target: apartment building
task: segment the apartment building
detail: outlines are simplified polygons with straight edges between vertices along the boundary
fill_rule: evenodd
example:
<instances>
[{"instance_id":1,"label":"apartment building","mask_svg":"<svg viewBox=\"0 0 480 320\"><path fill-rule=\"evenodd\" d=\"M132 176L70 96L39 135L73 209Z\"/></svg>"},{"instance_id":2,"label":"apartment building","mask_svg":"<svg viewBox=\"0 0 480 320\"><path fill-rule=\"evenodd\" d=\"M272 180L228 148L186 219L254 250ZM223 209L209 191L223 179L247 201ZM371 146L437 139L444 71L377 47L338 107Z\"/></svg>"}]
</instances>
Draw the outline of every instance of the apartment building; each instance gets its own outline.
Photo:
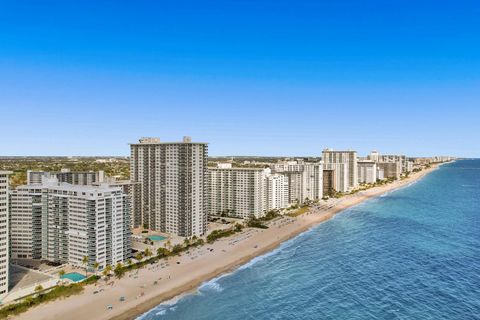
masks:
<instances>
[{"instance_id":1,"label":"apartment building","mask_svg":"<svg viewBox=\"0 0 480 320\"><path fill-rule=\"evenodd\" d=\"M334 182L333 184L335 191L345 193L351 190L349 182L349 167L347 163L325 163L323 167L325 172L325 170L333 171Z\"/></svg>"},{"instance_id":2,"label":"apartment building","mask_svg":"<svg viewBox=\"0 0 480 320\"><path fill-rule=\"evenodd\" d=\"M322 153L322 159L325 165L325 169L330 170L335 166L329 164L346 164L346 168L342 168L341 173L337 172L337 179L342 179L340 174L346 174L348 183L347 190L351 190L358 186L358 176L357 155L357 151L335 151L331 149L325 149ZM337 188L341 188L341 185L337 184Z\"/></svg>"},{"instance_id":3,"label":"apartment building","mask_svg":"<svg viewBox=\"0 0 480 320\"><path fill-rule=\"evenodd\" d=\"M374 184L377 180L377 166L376 162L367 160L363 160L365 161L359 161L357 162L358 168L358 182L361 183Z\"/></svg>"},{"instance_id":4,"label":"apartment building","mask_svg":"<svg viewBox=\"0 0 480 320\"><path fill-rule=\"evenodd\" d=\"M323 197L323 162L308 162L301 160L297 160L295 161L282 161L277 163L272 166L273 172L279 174L284 175L288 178L289 192L289 196L288 203L297 203L301 204L308 200L317 200Z\"/></svg>"},{"instance_id":5,"label":"apartment building","mask_svg":"<svg viewBox=\"0 0 480 320\"><path fill-rule=\"evenodd\" d=\"M0 171L0 300L8 293L9 285L9 176L11 172L4 171Z\"/></svg>"},{"instance_id":6,"label":"apartment building","mask_svg":"<svg viewBox=\"0 0 480 320\"><path fill-rule=\"evenodd\" d=\"M265 204L265 211L268 211L277 209L281 209L285 208L289 206L289 185L287 176L280 174L271 174L271 173L266 176L266 187L265 197L266 195Z\"/></svg>"},{"instance_id":7,"label":"apartment building","mask_svg":"<svg viewBox=\"0 0 480 320\"><path fill-rule=\"evenodd\" d=\"M329 196L334 194L336 190L335 170L328 170L324 169L323 172L323 195L325 196Z\"/></svg>"},{"instance_id":8,"label":"apartment building","mask_svg":"<svg viewBox=\"0 0 480 320\"><path fill-rule=\"evenodd\" d=\"M378 166L379 170L383 172L383 178L386 179L391 178L395 179L399 179L401 176L403 171L402 168L402 164L399 160L395 162L381 162L377 163L377 168Z\"/></svg>"},{"instance_id":9,"label":"apartment building","mask_svg":"<svg viewBox=\"0 0 480 320\"><path fill-rule=\"evenodd\" d=\"M390 163L395 162L399 162L403 174L407 172L407 160L405 155L380 155L379 157L379 161L377 162L386 162Z\"/></svg>"},{"instance_id":10,"label":"apartment building","mask_svg":"<svg viewBox=\"0 0 480 320\"><path fill-rule=\"evenodd\" d=\"M131 144L131 181L137 185L133 189L140 188L140 191L133 194L133 211L134 227L141 227L173 234L184 237L200 236L205 234L207 230L207 200L208 192L207 169L208 148L207 143L193 143L190 137L184 137L183 142L161 142L159 138L141 138L138 143Z\"/></svg>"},{"instance_id":11,"label":"apartment building","mask_svg":"<svg viewBox=\"0 0 480 320\"><path fill-rule=\"evenodd\" d=\"M59 172L55 172L37 171L27 170L27 185L36 184L41 184L43 178L56 178L59 182L63 183L67 183L77 185L91 185L95 183L100 184L104 182L106 178L104 171L70 171L70 169L63 169Z\"/></svg>"},{"instance_id":12,"label":"apartment building","mask_svg":"<svg viewBox=\"0 0 480 320\"><path fill-rule=\"evenodd\" d=\"M131 244L130 215L128 198L120 188L113 188L105 185L97 186L74 185L60 182L56 178L44 179L42 184L36 184L20 186L11 193L12 205L10 214L12 223L11 244L11 253L13 258L18 259L24 258L41 259L78 266L82 266L83 257L88 256L90 265L97 261L102 267L126 261L131 255Z\"/></svg>"},{"instance_id":13,"label":"apartment building","mask_svg":"<svg viewBox=\"0 0 480 320\"><path fill-rule=\"evenodd\" d=\"M247 218L252 214L256 217L261 217L265 214L266 182L267 170L260 168L234 168L229 164L221 164L215 168L208 168L209 194L208 200L209 206L209 215L215 215L228 214L226 215L242 218Z\"/></svg>"}]
</instances>

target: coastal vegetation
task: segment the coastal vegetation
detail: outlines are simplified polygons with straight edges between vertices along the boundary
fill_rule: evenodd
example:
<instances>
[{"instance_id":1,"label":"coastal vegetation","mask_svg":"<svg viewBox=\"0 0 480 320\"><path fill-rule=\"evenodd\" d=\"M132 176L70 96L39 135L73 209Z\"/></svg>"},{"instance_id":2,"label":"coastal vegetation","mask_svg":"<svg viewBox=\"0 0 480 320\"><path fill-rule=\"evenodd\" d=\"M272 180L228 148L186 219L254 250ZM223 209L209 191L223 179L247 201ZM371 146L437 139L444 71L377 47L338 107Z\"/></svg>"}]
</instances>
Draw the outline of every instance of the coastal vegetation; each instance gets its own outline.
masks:
<instances>
[{"instance_id":1,"label":"coastal vegetation","mask_svg":"<svg viewBox=\"0 0 480 320\"><path fill-rule=\"evenodd\" d=\"M4 319L10 316L19 314L25 312L30 308L40 304L79 294L83 291L85 286L97 282L101 277L94 275L81 282L68 285L60 285L50 289L45 290L40 286L35 287L35 293L29 296L25 297L22 301L8 305L0 309L0 319Z\"/></svg>"},{"instance_id":2,"label":"coastal vegetation","mask_svg":"<svg viewBox=\"0 0 480 320\"><path fill-rule=\"evenodd\" d=\"M216 241L218 239L231 236L243 230L243 226L239 224L234 224L236 225L232 228L225 230L215 230L210 233L207 237L207 243L212 243Z\"/></svg>"},{"instance_id":3,"label":"coastal vegetation","mask_svg":"<svg viewBox=\"0 0 480 320\"><path fill-rule=\"evenodd\" d=\"M310 207L309 205L305 204L296 209L292 212L288 213L287 216L292 217L296 217L301 215L309 211Z\"/></svg>"}]
</instances>

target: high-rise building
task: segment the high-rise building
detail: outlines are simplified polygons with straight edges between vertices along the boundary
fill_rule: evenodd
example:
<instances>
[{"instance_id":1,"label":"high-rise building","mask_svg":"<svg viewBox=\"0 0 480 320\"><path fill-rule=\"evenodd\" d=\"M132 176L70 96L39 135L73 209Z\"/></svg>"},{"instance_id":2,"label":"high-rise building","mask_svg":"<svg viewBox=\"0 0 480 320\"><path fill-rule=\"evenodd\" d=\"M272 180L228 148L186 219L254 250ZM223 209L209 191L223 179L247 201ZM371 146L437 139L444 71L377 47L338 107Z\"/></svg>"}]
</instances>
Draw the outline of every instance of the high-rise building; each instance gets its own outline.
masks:
<instances>
[{"instance_id":1,"label":"high-rise building","mask_svg":"<svg viewBox=\"0 0 480 320\"><path fill-rule=\"evenodd\" d=\"M333 171L334 182L333 185L335 189L335 191L344 193L349 191L350 190L349 183L349 175L348 164L346 163L325 163L324 166L324 171L329 170Z\"/></svg>"},{"instance_id":2,"label":"high-rise building","mask_svg":"<svg viewBox=\"0 0 480 320\"><path fill-rule=\"evenodd\" d=\"M61 263L67 263L78 266L82 266L83 256L88 256L90 265L97 262L103 267L127 260L131 255L131 245L130 216L128 198L120 188L113 188L105 185L95 186L72 185L65 183L59 183L56 178L44 179L42 184L34 184L17 187L11 194L12 203L10 215L12 220L11 247L12 258L18 259L25 258L46 260Z\"/></svg>"},{"instance_id":3,"label":"high-rise building","mask_svg":"<svg viewBox=\"0 0 480 320\"><path fill-rule=\"evenodd\" d=\"M242 218L248 218L250 214L259 217L263 216L265 212L266 182L267 170L260 168L234 168L230 166L223 164L215 168L208 168L209 192L209 196L208 200L209 206L209 215L217 215L228 214L226 215Z\"/></svg>"},{"instance_id":4,"label":"high-rise building","mask_svg":"<svg viewBox=\"0 0 480 320\"><path fill-rule=\"evenodd\" d=\"M288 179L289 191L289 196L288 203L297 203L301 204L308 200L320 200L323 196L323 166L322 162L308 162L301 160L295 161L284 161L277 163L272 166L274 173L285 175Z\"/></svg>"},{"instance_id":5,"label":"high-rise building","mask_svg":"<svg viewBox=\"0 0 480 320\"><path fill-rule=\"evenodd\" d=\"M200 236L207 232L207 197L208 193L207 168L208 147L206 143L193 143L189 137L184 137L183 142L160 142L160 138L141 138L137 144L131 144L131 181L138 184L134 188L138 188L142 191L133 193L133 208L134 226L165 232L185 237Z\"/></svg>"},{"instance_id":6,"label":"high-rise building","mask_svg":"<svg viewBox=\"0 0 480 320\"><path fill-rule=\"evenodd\" d=\"M361 183L365 183L372 184L376 182L377 180L377 167L376 162L368 160L363 160L365 161L359 161L357 162L358 168L358 182Z\"/></svg>"},{"instance_id":7,"label":"high-rise building","mask_svg":"<svg viewBox=\"0 0 480 320\"><path fill-rule=\"evenodd\" d=\"M348 187L347 185L348 190L353 189L358 186L358 178L357 155L357 151L335 151L331 149L324 149L322 155L322 159L325 165L326 165L325 169L332 169L327 166L330 164L339 164L343 163L347 165L347 169ZM336 174L338 179L340 175L338 172ZM337 188L341 187L337 184Z\"/></svg>"},{"instance_id":8,"label":"high-rise building","mask_svg":"<svg viewBox=\"0 0 480 320\"><path fill-rule=\"evenodd\" d=\"M289 203L289 187L288 180L287 176L280 174L268 174L266 177L266 190L265 194L266 198L265 210L268 211L276 209L282 209L288 207Z\"/></svg>"},{"instance_id":9,"label":"high-rise building","mask_svg":"<svg viewBox=\"0 0 480 320\"><path fill-rule=\"evenodd\" d=\"M400 161L395 161L397 162L381 162L377 163L377 168L378 166L379 170L383 172L383 177L386 179L391 178L395 179L399 179L401 177L402 171L402 165Z\"/></svg>"},{"instance_id":10,"label":"high-rise building","mask_svg":"<svg viewBox=\"0 0 480 320\"><path fill-rule=\"evenodd\" d=\"M395 162L399 162L402 173L406 173L407 171L407 165L406 156L404 155L380 155L379 158L378 162L388 162L390 163Z\"/></svg>"},{"instance_id":11,"label":"high-rise building","mask_svg":"<svg viewBox=\"0 0 480 320\"><path fill-rule=\"evenodd\" d=\"M11 172L4 171L0 171L0 300L8 293L9 285L9 176Z\"/></svg>"},{"instance_id":12,"label":"high-rise building","mask_svg":"<svg viewBox=\"0 0 480 320\"><path fill-rule=\"evenodd\" d=\"M373 162L378 162L380 156L378 151L371 151L369 155L368 156L368 160L375 161Z\"/></svg>"},{"instance_id":13,"label":"high-rise building","mask_svg":"<svg viewBox=\"0 0 480 320\"><path fill-rule=\"evenodd\" d=\"M134 220L133 209L135 206L133 202L140 199L141 193L140 183L137 182L135 183L129 180L118 180L113 177L107 177L103 183L93 183L94 186L107 185L110 187L120 187L125 195L128 195L129 210L132 216L130 219L131 223L130 228L134 228Z\"/></svg>"},{"instance_id":14,"label":"high-rise building","mask_svg":"<svg viewBox=\"0 0 480 320\"><path fill-rule=\"evenodd\" d=\"M324 169L323 172L323 195L325 196L329 196L334 194L336 190L336 187L335 170L328 170Z\"/></svg>"},{"instance_id":15,"label":"high-rise building","mask_svg":"<svg viewBox=\"0 0 480 320\"><path fill-rule=\"evenodd\" d=\"M27 170L27 185L34 184L41 184L43 178L57 178L59 182L63 183L67 183L77 185L91 185L95 183L99 184L105 182L105 175L104 171L71 171L68 169L63 169L59 172L55 172L37 171Z\"/></svg>"}]
</instances>

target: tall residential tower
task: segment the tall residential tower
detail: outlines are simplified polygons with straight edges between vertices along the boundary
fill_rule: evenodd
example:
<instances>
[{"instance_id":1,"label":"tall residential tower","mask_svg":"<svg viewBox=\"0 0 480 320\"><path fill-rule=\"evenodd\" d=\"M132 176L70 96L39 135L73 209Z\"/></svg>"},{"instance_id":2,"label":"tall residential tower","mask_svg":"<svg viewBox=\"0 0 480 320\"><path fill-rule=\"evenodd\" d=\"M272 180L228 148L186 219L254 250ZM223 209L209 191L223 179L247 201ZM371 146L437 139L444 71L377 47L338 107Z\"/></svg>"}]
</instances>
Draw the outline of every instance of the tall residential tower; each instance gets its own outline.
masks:
<instances>
[{"instance_id":1,"label":"tall residential tower","mask_svg":"<svg viewBox=\"0 0 480 320\"><path fill-rule=\"evenodd\" d=\"M8 293L9 281L9 194L9 175L12 172L0 171L0 299L4 297Z\"/></svg>"},{"instance_id":2,"label":"tall residential tower","mask_svg":"<svg viewBox=\"0 0 480 320\"><path fill-rule=\"evenodd\" d=\"M133 227L140 227L178 235L183 237L200 236L206 233L207 227L207 166L208 148L207 143L193 143L189 137L184 137L183 142L160 142L160 138L141 138L138 143L131 144L131 180L135 185L133 189L140 188L140 192L136 192L132 195L133 201Z\"/></svg>"},{"instance_id":3,"label":"tall residential tower","mask_svg":"<svg viewBox=\"0 0 480 320\"><path fill-rule=\"evenodd\" d=\"M325 169L329 170L336 169L328 164L346 164L346 171L344 172L347 176L349 190L354 189L358 184L357 151L336 151L329 149L324 149L322 155L322 159L325 165ZM339 179L339 176L343 173L336 172L337 179Z\"/></svg>"}]
</instances>

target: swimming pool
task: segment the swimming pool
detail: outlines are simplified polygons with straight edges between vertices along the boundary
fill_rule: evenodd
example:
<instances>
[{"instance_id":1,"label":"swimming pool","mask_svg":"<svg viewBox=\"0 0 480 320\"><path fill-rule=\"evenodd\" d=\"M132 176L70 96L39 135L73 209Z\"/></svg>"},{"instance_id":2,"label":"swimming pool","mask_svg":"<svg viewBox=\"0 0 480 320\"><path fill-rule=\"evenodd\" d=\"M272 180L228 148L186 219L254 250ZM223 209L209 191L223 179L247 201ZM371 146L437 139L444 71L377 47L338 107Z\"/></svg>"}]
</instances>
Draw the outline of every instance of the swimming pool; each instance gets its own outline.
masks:
<instances>
[{"instance_id":1,"label":"swimming pool","mask_svg":"<svg viewBox=\"0 0 480 320\"><path fill-rule=\"evenodd\" d=\"M70 272L72 273L68 273L60 277L61 279L65 279L65 278L73 281L74 282L78 282L83 280L87 277L86 276L76 272Z\"/></svg>"},{"instance_id":2,"label":"swimming pool","mask_svg":"<svg viewBox=\"0 0 480 320\"><path fill-rule=\"evenodd\" d=\"M168 238L165 238L167 237L156 235L151 235L153 236L149 236L148 238L153 241L162 241Z\"/></svg>"}]
</instances>

